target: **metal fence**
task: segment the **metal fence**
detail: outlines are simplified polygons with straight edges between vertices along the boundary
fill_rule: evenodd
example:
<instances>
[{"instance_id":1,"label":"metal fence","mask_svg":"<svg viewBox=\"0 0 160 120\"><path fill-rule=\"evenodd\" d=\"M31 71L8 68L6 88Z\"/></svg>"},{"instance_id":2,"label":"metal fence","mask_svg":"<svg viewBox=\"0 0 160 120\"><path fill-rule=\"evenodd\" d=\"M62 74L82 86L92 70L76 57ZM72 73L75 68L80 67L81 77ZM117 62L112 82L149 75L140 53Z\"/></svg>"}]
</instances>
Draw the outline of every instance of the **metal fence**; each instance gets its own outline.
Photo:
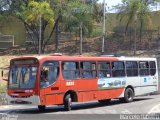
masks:
<instances>
[{"instance_id":1,"label":"metal fence","mask_svg":"<svg viewBox=\"0 0 160 120\"><path fill-rule=\"evenodd\" d=\"M15 44L14 39L14 35L4 35L0 33L0 48L1 50L6 49L7 49L14 46Z\"/></svg>"}]
</instances>

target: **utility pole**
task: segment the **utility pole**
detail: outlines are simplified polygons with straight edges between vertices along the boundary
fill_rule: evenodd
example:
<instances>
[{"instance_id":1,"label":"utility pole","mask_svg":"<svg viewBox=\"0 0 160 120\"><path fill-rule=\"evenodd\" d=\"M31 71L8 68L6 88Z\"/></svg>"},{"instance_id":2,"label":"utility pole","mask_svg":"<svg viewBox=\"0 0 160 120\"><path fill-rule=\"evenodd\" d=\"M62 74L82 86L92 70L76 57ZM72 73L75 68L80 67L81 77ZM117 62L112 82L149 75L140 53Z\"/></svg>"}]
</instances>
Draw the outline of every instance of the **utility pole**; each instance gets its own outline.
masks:
<instances>
[{"instance_id":1,"label":"utility pole","mask_svg":"<svg viewBox=\"0 0 160 120\"><path fill-rule=\"evenodd\" d=\"M40 57L41 53L41 39L42 27L41 29L42 23L42 16L40 14L39 21L39 42L38 46L39 44L38 54Z\"/></svg>"},{"instance_id":2,"label":"utility pole","mask_svg":"<svg viewBox=\"0 0 160 120\"><path fill-rule=\"evenodd\" d=\"M80 55L82 55L82 50L83 52L82 47L83 49L82 43L83 45L83 23L81 21L80 26Z\"/></svg>"},{"instance_id":3,"label":"utility pole","mask_svg":"<svg viewBox=\"0 0 160 120\"><path fill-rule=\"evenodd\" d=\"M106 32L105 34L106 30L105 28L106 28L105 20L106 22L105 18L106 19L105 15L106 17L105 10L105 0L103 0L103 19L102 30L103 28L102 37L102 53L104 53L104 48L105 40L105 36Z\"/></svg>"},{"instance_id":4,"label":"utility pole","mask_svg":"<svg viewBox=\"0 0 160 120\"><path fill-rule=\"evenodd\" d=\"M136 55L137 45L137 36L136 38L137 30L137 12L136 12L134 20L135 27L133 28L135 28L134 31L135 35L134 36L134 57Z\"/></svg>"}]
</instances>

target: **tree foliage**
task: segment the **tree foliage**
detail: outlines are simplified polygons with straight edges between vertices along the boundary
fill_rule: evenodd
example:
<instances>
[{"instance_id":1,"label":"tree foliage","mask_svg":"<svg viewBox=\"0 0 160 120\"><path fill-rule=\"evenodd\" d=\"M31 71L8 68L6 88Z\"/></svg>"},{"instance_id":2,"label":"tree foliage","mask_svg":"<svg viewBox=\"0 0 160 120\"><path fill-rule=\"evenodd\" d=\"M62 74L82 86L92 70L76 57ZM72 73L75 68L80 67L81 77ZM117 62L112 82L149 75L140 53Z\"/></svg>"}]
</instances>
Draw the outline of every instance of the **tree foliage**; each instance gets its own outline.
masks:
<instances>
[{"instance_id":1,"label":"tree foliage","mask_svg":"<svg viewBox=\"0 0 160 120\"><path fill-rule=\"evenodd\" d=\"M121 5L116 6L116 9L118 9L118 16L120 19L120 23L122 20L126 20L126 27L125 32L127 32L128 26L134 23L136 19L138 22L139 20L140 25L140 29L142 29L145 25L149 27L153 26L152 25L151 16L151 10L149 8L149 4L151 4L147 1L149 0L123 0Z\"/></svg>"},{"instance_id":2,"label":"tree foliage","mask_svg":"<svg viewBox=\"0 0 160 120\"><path fill-rule=\"evenodd\" d=\"M55 17L54 12L50 5L48 1L42 0L7 0L8 1L6 6L9 6L7 7L2 7L1 11L0 11L1 13L5 13L6 14L2 16L11 16L15 18L20 20L24 25L26 29L26 31L30 36L31 41L32 41L36 52L38 52L39 31L39 25L40 27L39 20L41 17L42 23L41 27L42 31L41 35L42 41L41 40L42 47L42 52L43 52L46 46L46 42L47 42L50 40L53 33L54 32L50 31L49 36L45 36L45 33L48 26L50 26L53 30L54 28L54 23ZM6 1L5 0L1 0L0 2L3 3L2 1Z\"/></svg>"},{"instance_id":3,"label":"tree foliage","mask_svg":"<svg viewBox=\"0 0 160 120\"><path fill-rule=\"evenodd\" d=\"M83 23L83 33L86 35L90 35L91 31L92 33L93 25L93 21L94 21L96 17L93 17L93 9L95 9L94 7L97 1L98 0L90 0L83 2L79 0L55 0L50 2L53 8L56 12L56 16L60 16L61 19L60 20L58 26L60 30L72 32L76 33L76 36L78 32L79 34L80 24ZM98 16L100 9L98 12L98 9L96 14L97 16L97 22L98 20ZM55 40L57 41L56 43L59 41ZM100 20L100 17L99 18Z\"/></svg>"},{"instance_id":4,"label":"tree foliage","mask_svg":"<svg viewBox=\"0 0 160 120\"><path fill-rule=\"evenodd\" d=\"M94 20L99 21L100 21L100 17L101 7L96 4L97 0L85 0L87 1L81 0L0 0L0 18L6 16L11 16L16 18L20 20L24 25L29 34L30 34L30 38L33 42L36 52L38 52L39 31L39 19L41 18L42 22L41 29L42 27L42 32L41 36L42 40L41 42L42 46L42 50L43 52L48 42L49 41L50 41L55 31L57 35L58 33L58 29L60 28L63 30L77 33L79 29L80 23L83 23L83 31L85 34L89 34L92 32ZM45 34L46 30L50 33ZM48 26L50 29L50 31L47 30ZM2 14L5 13L5 15Z\"/></svg>"},{"instance_id":5,"label":"tree foliage","mask_svg":"<svg viewBox=\"0 0 160 120\"><path fill-rule=\"evenodd\" d=\"M92 32L93 22L91 14L91 10L90 5L87 5L78 1L78 0L71 2L67 4L67 9L63 14L63 21L65 21L64 28L65 30L74 31L75 31L75 32L79 30L80 24L83 23L83 27L84 33L89 34Z\"/></svg>"},{"instance_id":6,"label":"tree foliage","mask_svg":"<svg viewBox=\"0 0 160 120\"><path fill-rule=\"evenodd\" d=\"M41 16L45 21L46 21L51 24L54 24L54 13L52 9L51 8L49 3L45 1L44 2L40 2L30 1L27 8L26 9L23 14L24 18L28 23L33 22L37 22Z\"/></svg>"},{"instance_id":7,"label":"tree foliage","mask_svg":"<svg viewBox=\"0 0 160 120\"><path fill-rule=\"evenodd\" d=\"M120 18L120 23L123 19L126 23L125 32L126 34L129 26L129 25L133 25L135 31L135 35L134 38L135 36L134 49L134 55L136 52L136 44L137 28L139 25L140 35L140 42L142 38L142 32L143 28L145 28L150 29L152 26L151 14L152 12L149 6L151 4L160 0L124 0L121 2L123 3L116 6L115 7L118 11L118 18Z\"/></svg>"}]
</instances>

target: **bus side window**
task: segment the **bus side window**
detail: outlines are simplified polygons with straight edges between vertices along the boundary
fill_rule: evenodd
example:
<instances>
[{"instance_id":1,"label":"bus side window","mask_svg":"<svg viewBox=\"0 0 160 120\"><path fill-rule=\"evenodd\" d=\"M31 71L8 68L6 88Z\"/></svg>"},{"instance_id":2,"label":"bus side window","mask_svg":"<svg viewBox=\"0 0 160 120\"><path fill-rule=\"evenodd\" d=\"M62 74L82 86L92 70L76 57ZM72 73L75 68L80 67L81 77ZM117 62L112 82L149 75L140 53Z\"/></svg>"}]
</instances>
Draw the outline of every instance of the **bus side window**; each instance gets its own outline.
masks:
<instances>
[{"instance_id":1,"label":"bus side window","mask_svg":"<svg viewBox=\"0 0 160 120\"><path fill-rule=\"evenodd\" d=\"M64 62L62 63L62 67L63 75L64 79L68 80L79 79L80 78L79 63L78 62L74 62L68 61L70 62L66 61L68 62Z\"/></svg>"},{"instance_id":2,"label":"bus side window","mask_svg":"<svg viewBox=\"0 0 160 120\"><path fill-rule=\"evenodd\" d=\"M95 62L91 62L85 61L87 62L81 62L82 78L88 78L86 79L92 78L96 78L96 63Z\"/></svg>"},{"instance_id":3,"label":"bus side window","mask_svg":"<svg viewBox=\"0 0 160 120\"><path fill-rule=\"evenodd\" d=\"M139 72L140 76L144 76L149 75L149 66L148 61L140 61L139 64Z\"/></svg>"},{"instance_id":4,"label":"bus side window","mask_svg":"<svg viewBox=\"0 0 160 120\"><path fill-rule=\"evenodd\" d=\"M125 75L125 71L124 62L120 61L114 61L116 62L112 62L112 76L115 77L124 77Z\"/></svg>"},{"instance_id":5,"label":"bus side window","mask_svg":"<svg viewBox=\"0 0 160 120\"><path fill-rule=\"evenodd\" d=\"M138 66L137 61L126 61L126 72L127 76L131 77L136 76L138 76Z\"/></svg>"},{"instance_id":6,"label":"bus side window","mask_svg":"<svg viewBox=\"0 0 160 120\"><path fill-rule=\"evenodd\" d=\"M156 65L155 61L151 61L149 62L150 68L150 75L153 76L156 74Z\"/></svg>"},{"instance_id":7,"label":"bus side window","mask_svg":"<svg viewBox=\"0 0 160 120\"><path fill-rule=\"evenodd\" d=\"M40 84L42 88L45 87L47 87L51 85L57 80L59 72L59 65L57 61L47 61L43 63L41 71L41 82L40 80L41 83Z\"/></svg>"},{"instance_id":8,"label":"bus side window","mask_svg":"<svg viewBox=\"0 0 160 120\"><path fill-rule=\"evenodd\" d=\"M110 62L98 62L98 77L100 78L111 77L111 73Z\"/></svg>"},{"instance_id":9,"label":"bus side window","mask_svg":"<svg viewBox=\"0 0 160 120\"><path fill-rule=\"evenodd\" d=\"M49 66L48 79L50 83L50 84L54 83L57 79L59 72L59 67L56 65L52 66Z\"/></svg>"}]
</instances>

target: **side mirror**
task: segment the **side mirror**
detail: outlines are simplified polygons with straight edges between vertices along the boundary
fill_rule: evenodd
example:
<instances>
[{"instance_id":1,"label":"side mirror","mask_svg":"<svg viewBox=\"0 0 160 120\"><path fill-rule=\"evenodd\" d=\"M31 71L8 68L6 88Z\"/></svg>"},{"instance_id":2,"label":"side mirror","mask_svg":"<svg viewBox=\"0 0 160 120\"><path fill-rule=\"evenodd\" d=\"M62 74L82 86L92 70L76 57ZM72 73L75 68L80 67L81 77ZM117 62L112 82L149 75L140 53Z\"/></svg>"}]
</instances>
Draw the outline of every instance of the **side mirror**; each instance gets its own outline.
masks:
<instances>
[{"instance_id":1,"label":"side mirror","mask_svg":"<svg viewBox=\"0 0 160 120\"><path fill-rule=\"evenodd\" d=\"M9 69L7 68L3 68L1 72L2 80L7 81L8 81L8 77Z\"/></svg>"},{"instance_id":2,"label":"side mirror","mask_svg":"<svg viewBox=\"0 0 160 120\"><path fill-rule=\"evenodd\" d=\"M2 69L1 74L2 79L3 77L3 73L4 73Z\"/></svg>"}]
</instances>

